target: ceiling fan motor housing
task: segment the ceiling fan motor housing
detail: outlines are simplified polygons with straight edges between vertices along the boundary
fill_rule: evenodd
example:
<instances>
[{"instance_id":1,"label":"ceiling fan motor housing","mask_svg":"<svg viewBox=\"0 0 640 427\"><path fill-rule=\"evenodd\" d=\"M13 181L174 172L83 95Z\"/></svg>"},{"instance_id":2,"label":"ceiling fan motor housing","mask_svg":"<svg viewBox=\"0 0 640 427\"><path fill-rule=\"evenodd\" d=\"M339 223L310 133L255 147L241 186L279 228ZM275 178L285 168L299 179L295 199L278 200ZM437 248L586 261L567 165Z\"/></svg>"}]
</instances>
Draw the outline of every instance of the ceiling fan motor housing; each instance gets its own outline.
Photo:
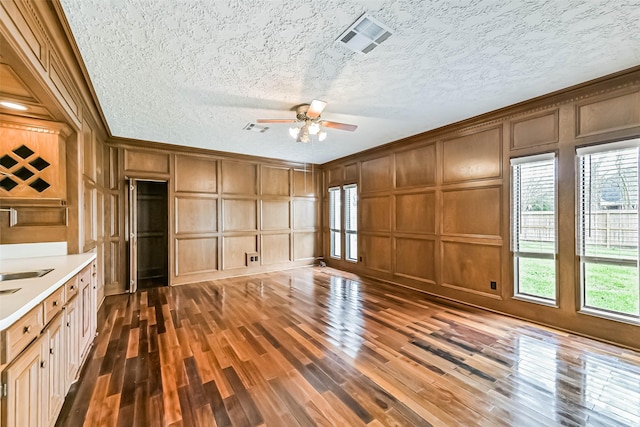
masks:
<instances>
[{"instance_id":1,"label":"ceiling fan motor housing","mask_svg":"<svg viewBox=\"0 0 640 427\"><path fill-rule=\"evenodd\" d=\"M299 121L304 121L311 120L306 114L310 106L310 104L305 104L298 106L296 109L296 116Z\"/></svg>"}]
</instances>

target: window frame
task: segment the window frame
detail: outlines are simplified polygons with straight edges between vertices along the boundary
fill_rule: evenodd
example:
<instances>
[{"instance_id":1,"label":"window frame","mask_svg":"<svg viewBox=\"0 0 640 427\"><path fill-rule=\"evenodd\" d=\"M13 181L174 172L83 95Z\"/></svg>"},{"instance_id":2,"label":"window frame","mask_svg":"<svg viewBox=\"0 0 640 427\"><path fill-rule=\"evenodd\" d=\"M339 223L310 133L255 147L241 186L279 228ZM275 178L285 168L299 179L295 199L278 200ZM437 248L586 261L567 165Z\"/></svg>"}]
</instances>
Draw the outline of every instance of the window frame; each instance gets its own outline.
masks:
<instances>
[{"instance_id":1,"label":"window frame","mask_svg":"<svg viewBox=\"0 0 640 427\"><path fill-rule=\"evenodd\" d=\"M328 187L329 197L329 241L329 258L342 259L342 253L343 255L342 246L343 242L341 237L342 233L342 193L341 186ZM337 207L338 215L337 217L338 221L338 227L332 227L335 215L331 214L336 212L336 207L332 206L335 200L332 194L337 192L337 199L339 202L339 206ZM339 236L336 243L334 236Z\"/></svg>"},{"instance_id":2,"label":"window frame","mask_svg":"<svg viewBox=\"0 0 640 427\"><path fill-rule=\"evenodd\" d=\"M344 260L349 262L358 263L358 241L357 243L358 235L357 229L358 221L358 185L354 183L346 185L342 186L343 197L343 201L345 224L343 231L344 231L344 242L345 246L344 255ZM350 210L351 206L347 198L347 191L352 189L355 189L356 206L355 209L356 227L351 229L346 228L350 222L346 220L350 217ZM355 235L356 242L356 254L354 259L349 257L351 243L350 242L349 237Z\"/></svg>"},{"instance_id":3,"label":"window frame","mask_svg":"<svg viewBox=\"0 0 640 427\"><path fill-rule=\"evenodd\" d=\"M575 163L576 195L576 247L578 293L579 313L635 325L640 325L640 309L638 314L629 314L617 311L587 305L586 298L587 289L586 282L586 270L587 264L604 264L633 267L639 270L640 278L640 197L636 208L638 212L638 254L636 260L603 256L584 255L583 230L583 223L586 218L583 214L582 185L582 176L583 172L582 157L589 155L635 148L639 150L638 154L637 167L638 180L640 181L640 138L610 142L595 145L576 148ZM640 279L637 287L640 287ZM638 303L640 304L640 294Z\"/></svg>"},{"instance_id":4,"label":"window frame","mask_svg":"<svg viewBox=\"0 0 640 427\"><path fill-rule=\"evenodd\" d=\"M358 230L357 232L359 214L358 209L358 183L345 184L333 186L328 188L329 196L328 207L329 225L328 223L329 235L329 258L344 261L352 263L357 263L359 259L358 252ZM350 213L350 207L347 202L347 190L355 189L356 204L355 209L355 228L347 229L348 222L347 218ZM349 258L348 254L350 247L350 243L347 239L351 236L355 236L356 242L356 254L355 258ZM339 216L335 218L339 220L338 228L332 227L334 218L332 214L337 209L333 206L334 200L339 200ZM333 193L337 193L337 199L333 199Z\"/></svg>"},{"instance_id":5,"label":"window frame","mask_svg":"<svg viewBox=\"0 0 640 427\"><path fill-rule=\"evenodd\" d=\"M510 220L511 250L513 281L513 298L525 301L557 308L559 295L558 258L558 239L559 235L558 224L558 155L557 151L553 151L539 154L510 158ZM518 232L515 228L521 221L516 221L515 217L521 213L519 205L516 212L516 203L519 203L520 198L515 196L516 186L515 172L517 166L530 163L549 161L553 160L553 168L554 172L553 183L553 196L554 204L553 215L554 237L554 243L553 253L549 253L525 251L519 251L519 241ZM540 259L553 260L554 270L554 298L547 298L542 296L521 292L520 287L521 282L519 260L522 259ZM520 185L520 178L518 178L518 185Z\"/></svg>"}]
</instances>

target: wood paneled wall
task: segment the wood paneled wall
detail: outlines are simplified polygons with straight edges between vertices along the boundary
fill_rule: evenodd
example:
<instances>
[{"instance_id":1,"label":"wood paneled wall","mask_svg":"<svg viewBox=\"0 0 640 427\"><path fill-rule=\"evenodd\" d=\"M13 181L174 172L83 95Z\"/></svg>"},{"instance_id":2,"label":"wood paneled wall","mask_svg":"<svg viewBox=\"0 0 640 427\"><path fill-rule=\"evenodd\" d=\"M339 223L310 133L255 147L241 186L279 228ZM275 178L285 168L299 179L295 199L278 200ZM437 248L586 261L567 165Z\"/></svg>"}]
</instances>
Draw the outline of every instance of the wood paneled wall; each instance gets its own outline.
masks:
<instances>
[{"instance_id":1,"label":"wood paneled wall","mask_svg":"<svg viewBox=\"0 0 640 427\"><path fill-rule=\"evenodd\" d=\"M196 154L183 152L180 148L155 144L137 144L133 141L114 139L111 147L112 173L119 177L113 184L117 191L112 194L112 227L111 244L112 258L120 273L120 279L108 289L109 293L124 292L127 267L127 202L126 179L148 179L163 180L169 182L169 272L172 285L312 264L321 251L319 192L321 176L313 166L305 169L303 165L242 156L228 155L201 150ZM247 254L256 254L259 261L247 264Z\"/></svg>"},{"instance_id":2,"label":"wood paneled wall","mask_svg":"<svg viewBox=\"0 0 640 427\"><path fill-rule=\"evenodd\" d=\"M323 200L326 213L328 187L355 182L359 184L359 263L331 259L326 243L322 254L329 265L421 290L437 296L505 313L631 347L640 348L640 327L580 313L576 262L575 147L640 136L640 67L635 69L446 127L422 134L322 165L324 176ZM515 299L510 246L510 158L555 151L558 157L558 196L559 234L558 277L559 295L556 308ZM325 242L329 242L328 223L324 221ZM496 289L491 289L491 282L496 282Z\"/></svg>"}]
</instances>

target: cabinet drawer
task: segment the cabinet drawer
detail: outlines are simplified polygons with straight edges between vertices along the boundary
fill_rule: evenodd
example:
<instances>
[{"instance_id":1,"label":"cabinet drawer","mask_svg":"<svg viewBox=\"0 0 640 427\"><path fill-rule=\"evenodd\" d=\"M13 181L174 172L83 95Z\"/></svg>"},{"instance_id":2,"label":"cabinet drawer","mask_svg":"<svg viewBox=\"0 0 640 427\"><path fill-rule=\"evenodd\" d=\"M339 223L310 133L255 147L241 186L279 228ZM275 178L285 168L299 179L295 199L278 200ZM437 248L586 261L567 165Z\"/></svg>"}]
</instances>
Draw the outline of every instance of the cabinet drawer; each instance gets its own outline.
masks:
<instances>
[{"instance_id":1,"label":"cabinet drawer","mask_svg":"<svg viewBox=\"0 0 640 427\"><path fill-rule=\"evenodd\" d=\"M62 307L65 303L64 299L64 295L65 287L63 286L58 289L45 300L44 305L44 325L48 324L62 309Z\"/></svg>"},{"instance_id":2,"label":"cabinet drawer","mask_svg":"<svg viewBox=\"0 0 640 427\"><path fill-rule=\"evenodd\" d=\"M69 301L78 294L78 277L77 275L73 277L73 278L66 282L65 286L66 290L66 301Z\"/></svg>"},{"instance_id":3,"label":"cabinet drawer","mask_svg":"<svg viewBox=\"0 0 640 427\"><path fill-rule=\"evenodd\" d=\"M43 313L42 304L38 305L8 328L4 332L5 351L4 360L6 364L11 361L39 335L44 325L43 320Z\"/></svg>"},{"instance_id":4,"label":"cabinet drawer","mask_svg":"<svg viewBox=\"0 0 640 427\"><path fill-rule=\"evenodd\" d=\"M78 274L79 285L79 288L83 288L91 283L91 264L87 266Z\"/></svg>"}]
</instances>

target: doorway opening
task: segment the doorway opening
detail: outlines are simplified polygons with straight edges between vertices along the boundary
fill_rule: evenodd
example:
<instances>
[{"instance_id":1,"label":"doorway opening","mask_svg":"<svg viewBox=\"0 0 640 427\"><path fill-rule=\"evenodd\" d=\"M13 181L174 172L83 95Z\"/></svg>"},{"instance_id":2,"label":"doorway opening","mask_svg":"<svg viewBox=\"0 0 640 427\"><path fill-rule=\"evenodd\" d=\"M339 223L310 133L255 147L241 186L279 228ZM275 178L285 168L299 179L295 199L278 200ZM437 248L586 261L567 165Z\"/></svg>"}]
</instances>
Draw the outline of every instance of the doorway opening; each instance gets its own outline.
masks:
<instances>
[{"instance_id":1,"label":"doorway opening","mask_svg":"<svg viewBox=\"0 0 640 427\"><path fill-rule=\"evenodd\" d=\"M129 215L130 232L129 247L130 268L129 273L129 292L135 292L139 289L145 289L168 285L168 183L164 181L136 180L130 180Z\"/></svg>"}]
</instances>

